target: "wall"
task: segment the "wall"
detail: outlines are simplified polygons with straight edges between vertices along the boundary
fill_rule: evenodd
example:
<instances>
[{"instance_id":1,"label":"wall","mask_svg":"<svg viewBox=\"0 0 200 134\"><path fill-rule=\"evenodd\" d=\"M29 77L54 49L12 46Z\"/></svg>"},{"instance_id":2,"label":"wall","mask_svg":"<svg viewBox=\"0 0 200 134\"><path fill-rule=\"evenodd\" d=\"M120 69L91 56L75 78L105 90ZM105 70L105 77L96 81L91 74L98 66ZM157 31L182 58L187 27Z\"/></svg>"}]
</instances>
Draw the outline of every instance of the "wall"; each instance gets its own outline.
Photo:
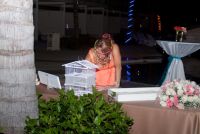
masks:
<instances>
[{"instance_id":1,"label":"wall","mask_svg":"<svg viewBox=\"0 0 200 134\"><path fill-rule=\"evenodd\" d=\"M80 32L81 34L86 35L96 36L102 33L103 32L108 32L113 34L117 34L121 32L119 31L127 27L127 18L124 14L122 18L122 13L117 11L109 11L103 8L99 7L88 7L85 5L80 5L79 8L80 8L79 13L79 24ZM68 28L72 31L70 32L73 33L73 27L74 29L73 22L73 7L70 5L59 5L62 7L57 10L51 6L52 7L43 7L43 9L39 9L38 21L39 29L40 33L44 33L59 32L61 36L61 37L65 36L65 29ZM65 6L65 11L61 8ZM55 20L59 20L60 21L55 21Z\"/></svg>"}]
</instances>

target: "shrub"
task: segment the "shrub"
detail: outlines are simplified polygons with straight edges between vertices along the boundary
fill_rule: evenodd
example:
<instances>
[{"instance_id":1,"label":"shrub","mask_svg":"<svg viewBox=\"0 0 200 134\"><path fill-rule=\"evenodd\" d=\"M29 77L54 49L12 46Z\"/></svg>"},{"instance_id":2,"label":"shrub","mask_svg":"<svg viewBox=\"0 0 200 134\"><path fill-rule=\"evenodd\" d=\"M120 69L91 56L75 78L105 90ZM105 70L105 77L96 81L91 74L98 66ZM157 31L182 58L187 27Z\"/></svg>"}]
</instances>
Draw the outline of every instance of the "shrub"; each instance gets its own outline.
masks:
<instances>
[{"instance_id":1,"label":"shrub","mask_svg":"<svg viewBox=\"0 0 200 134\"><path fill-rule=\"evenodd\" d=\"M0 134L3 134L3 129L4 128L0 127Z\"/></svg>"},{"instance_id":2,"label":"shrub","mask_svg":"<svg viewBox=\"0 0 200 134\"><path fill-rule=\"evenodd\" d=\"M71 134L111 134L124 134L128 133L129 129L133 124L133 120L126 115L121 108L121 104L116 102L107 102L104 98L103 93L97 92L94 88L93 94L89 94L79 97L75 96L73 90L66 92L63 90L58 91L60 96L56 99L52 99L48 101L42 100L40 95L39 100L39 119L32 119L28 116L26 120L25 133L28 134L66 134L64 133Z\"/></svg>"}]
</instances>

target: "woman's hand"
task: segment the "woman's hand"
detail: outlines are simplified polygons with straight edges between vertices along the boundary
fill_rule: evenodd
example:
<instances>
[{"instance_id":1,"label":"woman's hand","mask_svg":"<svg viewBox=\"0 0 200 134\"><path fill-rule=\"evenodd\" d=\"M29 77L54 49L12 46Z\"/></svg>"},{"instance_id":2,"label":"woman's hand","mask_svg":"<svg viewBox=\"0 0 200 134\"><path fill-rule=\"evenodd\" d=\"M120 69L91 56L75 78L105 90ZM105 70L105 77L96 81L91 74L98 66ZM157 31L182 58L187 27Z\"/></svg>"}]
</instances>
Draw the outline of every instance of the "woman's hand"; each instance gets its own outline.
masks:
<instances>
[{"instance_id":1,"label":"woman's hand","mask_svg":"<svg viewBox=\"0 0 200 134\"><path fill-rule=\"evenodd\" d=\"M118 88L120 86L120 82L114 82L114 87Z\"/></svg>"}]
</instances>

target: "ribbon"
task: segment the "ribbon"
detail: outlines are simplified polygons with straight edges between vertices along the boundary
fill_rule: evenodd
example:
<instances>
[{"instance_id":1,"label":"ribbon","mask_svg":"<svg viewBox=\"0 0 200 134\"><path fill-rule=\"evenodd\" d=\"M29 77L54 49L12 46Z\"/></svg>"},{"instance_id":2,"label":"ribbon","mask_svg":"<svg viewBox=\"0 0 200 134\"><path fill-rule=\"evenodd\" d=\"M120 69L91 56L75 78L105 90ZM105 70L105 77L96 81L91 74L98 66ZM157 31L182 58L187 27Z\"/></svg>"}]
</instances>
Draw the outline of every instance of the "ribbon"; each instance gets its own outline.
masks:
<instances>
[{"instance_id":1,"label":"ribbon","mask_svg":"<svg viewBox=\"0 0 200 134\"><path fill-rule=\"evenodd\" d=\"M160 80L158 85L162 85L165 80L169 69L173 60L173 59L180 60L181 60L181 57L173 56L169 56L168 59L168 63L164 70L163 74L162 75L161 80Z\"/></svg>"}]
</instances>

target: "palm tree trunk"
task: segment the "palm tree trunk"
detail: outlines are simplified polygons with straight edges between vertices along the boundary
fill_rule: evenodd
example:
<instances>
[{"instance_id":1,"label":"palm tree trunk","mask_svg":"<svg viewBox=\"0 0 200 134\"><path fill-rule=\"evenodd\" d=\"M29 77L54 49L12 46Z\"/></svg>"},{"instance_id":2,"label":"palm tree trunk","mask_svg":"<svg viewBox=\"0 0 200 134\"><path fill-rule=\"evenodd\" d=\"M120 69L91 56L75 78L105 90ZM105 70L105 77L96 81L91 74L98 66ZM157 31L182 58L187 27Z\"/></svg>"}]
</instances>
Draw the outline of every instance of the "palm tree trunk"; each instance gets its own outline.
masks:
<instances>
[{"instance_id":1,"label":"palm tree trunk","mask_svg":"<svg viewBox=\"0 0 200 134\"><path fill-rule=\"evenodd\" d=\"M4 128L4 133L13 134L22 134L24 129L26 116L30 116L32 118L37 118L38 113L37 100L35 86L35 72L34 53L33 48L34 34L33 18L32 11L33 0L1 0L0 3L0 126Z\"/></svg>"}]
</instances>

